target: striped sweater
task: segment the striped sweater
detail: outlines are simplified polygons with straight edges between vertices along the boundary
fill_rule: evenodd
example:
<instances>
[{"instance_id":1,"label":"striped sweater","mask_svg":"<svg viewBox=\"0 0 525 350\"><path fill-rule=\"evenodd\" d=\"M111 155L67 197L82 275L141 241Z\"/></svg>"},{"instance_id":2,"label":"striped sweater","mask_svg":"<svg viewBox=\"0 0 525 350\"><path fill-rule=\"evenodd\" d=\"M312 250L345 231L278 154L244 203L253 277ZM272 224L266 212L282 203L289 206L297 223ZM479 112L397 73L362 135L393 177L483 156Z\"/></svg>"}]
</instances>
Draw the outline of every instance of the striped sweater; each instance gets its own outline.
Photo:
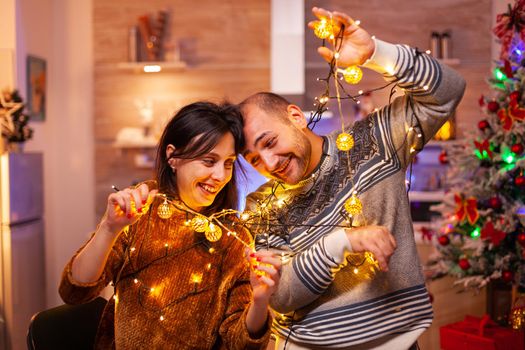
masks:
<instances>
[{"instance_id":1,"label":"striped sweater","mask_svg":"<svg viewBox=\"0 0 525 350\"><path fill-rule=\"evenodd\" d=\"M364 66L380 72L387 81L395 81L405 93L386 106L345 129L355 138L355 145L350 152L338 151L335 142L339 130L325 137L321 161L312 174L298 184L291 186L269 181L248 197L247 208L252 210L273 191L288 204L281 210L275 208L274 217L281 225L253 226L257 249L271 248L289 257L283 268L279 289L272 298L271 306L277 313L273 326L275 334L299 347L327 349L366 348L408 348L431 323L433 314L416 249L405 182L406 170L414 154L428 142L454 110L463 95L465 82L457 73L428 56L406 46L394 45L376 40L376 52ZM344 203L355 190L363 205L363 213L353 218L353 226L384 225L396 238L397 248L390 260L388 272L378 271L364 255L353 253L343 229L339 228L344 222Z\"/></svg>"}]
</instances>

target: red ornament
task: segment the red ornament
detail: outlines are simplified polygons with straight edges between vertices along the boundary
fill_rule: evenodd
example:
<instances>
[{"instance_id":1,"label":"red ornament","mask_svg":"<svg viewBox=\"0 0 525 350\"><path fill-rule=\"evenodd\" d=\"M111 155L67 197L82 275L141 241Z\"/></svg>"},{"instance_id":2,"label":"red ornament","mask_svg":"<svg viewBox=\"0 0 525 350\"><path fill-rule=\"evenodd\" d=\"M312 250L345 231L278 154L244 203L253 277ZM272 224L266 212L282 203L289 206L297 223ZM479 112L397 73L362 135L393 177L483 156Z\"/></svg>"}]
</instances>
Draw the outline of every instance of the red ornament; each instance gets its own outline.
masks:
<instances>
[{"instance_id":1,"label":"red ornament","mask_svg":"<svg viewBox=\"0 0 525 350\"><path fill-rule=\"evenodd\" d=\"M438 238L439 245L440 243L443 246L445 246L449 244L450 242L450 240L448 236L447 235L443 235Z\"/></svg>"},{"instance_id":2,"label":"red ornament","mask_svg":"<svg viewBox=\"0 0 525 350\"><path fill-rule=\"evenodd\" d=\"M525 232L522 232L517 235L517 240L520 245L525 248Z\"/></svg>"},{"instance_id":3,"label":"red ornament","mask_svg":"<svg viewBox=\"0 0 525 350\"><path fill-rule=\"evenodd\" d=\"M508 282L507 283L512 281L514 276L512 271L506 270L502 272L502 278L504 282Z\"/></svg>"},{"instance_id":4,"label":"red ornament","mask_svg":"<svg viewBox=\"0 0 525 350\"><path fill-rule=\"evenodd\" d=\"M459 260L458 264L462 270L466 270L470 268L470 264L468 260L469 259L463 258Z\"/></svg>"},{"instance_id":5,"label":"red ornament","mask_svg":"<svg viewBox=\"0 0 525 350\"><path fill-rule=\"evenodd\" d=\"M498 103L494 101L490 101L487 105L487 109L491 112L494 113L498 111L499 109L499 105Z\"/></svg>"},{"instance_id":6,"label":"red ornament","mask_svg":"<svg viewBox=\"0 0 525 350\"><path fill-rule=\"evenodd\" d=\"M524 187L525 185L525 176L521 175L517 177L514 180L515 185L519 187Z\"/></svg>"},{"instance_id":7,"label":"red ornament","mask_svg":"<svg viewBox=\"0 0 525 350\"><path fill-rule=\"evenodd\" d=\"M511 151L517 155L521 155L522 152L523 154L524 148L523 144L519 143L517 143L511 146Z\"/></svg>"},{"instance_id":8,"label":"red ornament","mask_svg":"<svg viewBox=\"0 0 525 350\"><path fill-rule=\"evenodd\" d=\"M485 103L484 97L485 96L481 95L478 101L479 106L482 107L486 104Z\"/></svg>"},{"instance_id":9,"label":"red ornament","mask_svg":"<svg viewBox=\"0 0 525 350\"><path fill-rule=\"evenodd\" d=\"M489 204L490 208L495 209L499 209L502 207L502 203L501 199L497 196L496 196L489 198Z\"/></svg>"},{"instance_id":10,"label":"red ornament","mask_svg":"<svg viewBox=\"0 0 525 350\"><path fill-rule=\"evenodd\" d=\"M438 158L440 163L443 164L448 164L448 155L446 151L444 150L442 150Z\"/></svg>"},{"instance_id":11,"label":"red ornament","mask_svg":"<svg viewBox=\"0 0 525 350\"><path fill-rule=\"evenodd\" d=\"M484 131L490 127L490 125L487 120L481 120L478 124L478 128L482 131Z\"/></svg>"},{"instance_id":12,"label":"red ornament","mask_svg":"<svg viewBox=\"0 0 525 350\"><path fill-rule=\"evenodd\" d=\"M513 91L509 96L511 100L516 101L520 102L519 101L520 95L521 95L519 91Z\"/></svg>"}]
</instances>

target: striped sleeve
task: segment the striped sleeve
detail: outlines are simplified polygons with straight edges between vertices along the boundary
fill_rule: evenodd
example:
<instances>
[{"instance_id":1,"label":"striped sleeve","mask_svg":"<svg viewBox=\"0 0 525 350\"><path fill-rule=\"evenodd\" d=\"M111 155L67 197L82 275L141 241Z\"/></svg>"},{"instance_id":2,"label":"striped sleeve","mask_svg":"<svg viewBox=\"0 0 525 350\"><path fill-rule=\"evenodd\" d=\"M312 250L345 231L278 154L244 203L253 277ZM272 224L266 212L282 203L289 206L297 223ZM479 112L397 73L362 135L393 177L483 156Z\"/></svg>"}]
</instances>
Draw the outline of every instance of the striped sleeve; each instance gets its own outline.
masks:
<instances>
[{"instance_id":1,"label":"striped sleeve","mask_svg":"<svg viewBox=\"0 0 525 350\"><path fill-rule=\"evenodd\" d=\"M280 313L287 313L305 306L316 300L331 284L334 279L337 272L347 264L346 255L351 252L351 246L345 234L344 230L337 230L325 236L324 236L316 243L296 255L288 255L289 258L284 261L278 290L273 294L270 304L274 310Z\"/></svg>"},{"instance_id":2,"label":"striped sleeve","mask_svg":"<svg viewBox=\"0 0 525 350\"><path fill-rule=\"evenodd\" d=\"M397 153L404 167L408 165L412 157L430 140L454 112L462 97L465 89L465 81L459 74L447 66L441 64L431 56L404 45L394 45L376 39L376 49L373 55L363 66L375 70L383 75L385 80L394 82L404 91L404 95L396 98L392 103L378 111L380 124L390 126L386 130L388 139L392 140L392 143L387 145L391 151Z\"/></svg>"}]
</instances>

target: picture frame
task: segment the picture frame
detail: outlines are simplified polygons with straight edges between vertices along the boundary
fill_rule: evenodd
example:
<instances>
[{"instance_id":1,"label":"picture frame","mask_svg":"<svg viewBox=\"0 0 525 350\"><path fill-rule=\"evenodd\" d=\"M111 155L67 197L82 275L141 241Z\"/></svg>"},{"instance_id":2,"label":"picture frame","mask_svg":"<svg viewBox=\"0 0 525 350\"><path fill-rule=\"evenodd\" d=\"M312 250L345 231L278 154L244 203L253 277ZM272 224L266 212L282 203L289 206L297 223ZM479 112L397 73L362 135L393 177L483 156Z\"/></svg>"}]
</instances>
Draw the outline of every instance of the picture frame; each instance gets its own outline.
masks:
<instances>
[{"instance_id":1,"label":"picture frame","mask_svg":"<svg viewBox=\"0 0 525 350\"><path fill-rule=\"evenodd\" d=\"M46 117L46 97L47 93L46 88L47 72L45 59L35 56L29 55L27 57L26 66L27 98L26 109L31 121L45 121Z\"/></svg>"}]
</instances>

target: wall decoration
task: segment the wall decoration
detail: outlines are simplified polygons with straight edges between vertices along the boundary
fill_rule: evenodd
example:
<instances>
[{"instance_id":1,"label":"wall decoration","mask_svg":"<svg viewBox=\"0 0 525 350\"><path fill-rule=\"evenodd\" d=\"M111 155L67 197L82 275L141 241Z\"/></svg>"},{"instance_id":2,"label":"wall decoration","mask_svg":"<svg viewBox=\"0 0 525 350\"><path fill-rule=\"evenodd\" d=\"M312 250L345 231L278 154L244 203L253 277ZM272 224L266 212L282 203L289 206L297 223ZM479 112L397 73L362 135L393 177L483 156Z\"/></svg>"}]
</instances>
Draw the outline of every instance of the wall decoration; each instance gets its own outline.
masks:
<instances>
[{"instance_id":1,"label":"wall decoration","mask_svg":"<svg viewBox=\"0 0 525 350\"><path fill-rule=\"evenodd\" d=\"M47 77L46 66L46 62L44 59L29 55L27 57L27 109L32 121L44 121L46 113L46 81Z\"/></svg>"}]
</instances>

